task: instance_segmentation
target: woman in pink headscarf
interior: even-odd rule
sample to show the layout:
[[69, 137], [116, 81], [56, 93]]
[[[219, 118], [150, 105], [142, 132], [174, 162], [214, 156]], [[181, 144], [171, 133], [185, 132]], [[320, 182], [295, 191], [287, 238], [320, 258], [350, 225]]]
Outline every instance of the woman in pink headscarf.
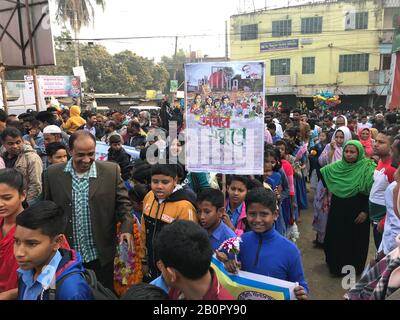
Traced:
[[363, 128], [358, 131], [358, 136], [360, 141], [363, 146], [367, 157], [371, 159], [374, 154], [373, 147], [373, 141], [371, 136], [371, 132], [369, 128]]

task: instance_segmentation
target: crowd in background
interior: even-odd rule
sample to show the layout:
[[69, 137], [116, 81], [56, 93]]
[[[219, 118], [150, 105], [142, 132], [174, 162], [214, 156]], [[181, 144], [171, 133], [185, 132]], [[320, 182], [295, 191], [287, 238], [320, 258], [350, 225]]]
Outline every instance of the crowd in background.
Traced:
[[[303, 110], [286, 108], [265, 111], [264, 173], [260, 176], [228, 175], [225, 195], [221, 174], [188, 172], [184, 164], [154, 164], [147, 158], [150, 150], [156, 158], [166, 160], [184, 153], [185, 141], [168, 135], [171, 123], [177, 123], [178, 133], [185, 133], [184, 109], [177, 100], [171, 105], [164, 99], [158, 111], [94, 113], [74, 105], [64, 111], [53, 107], [38, 113], [32, 110], [17, 116], [0, 111], [1, 158], [0, 167], [0, 299], [45, 300], [53, 297], [42, 267], [52, 266], [50, 273], [57, 281], [55, 299], [92, 299], [96, 297], [82, 274], [92, 269], [100, 283], [123, 299], [155, 298], [160, 299], [232, 299], [231, 294], [221, 287], [210, 263], [214, 252], [229, 272], [236, 273], [239, 269], [297, 283], [294, 293], [297, 299], [307, 299], [309, 290], [303, 269], [300, 252], [295, 243], [300, 236], [297, 225], [301, 222], [302, 212], [310, 207], [314, 209], [313, 229], [316, 233], [314, 245], [324, 250], [327, 265], [332, 275], [342, 275], [343, 267], [350, 266], [363, 278], [346, 294], [347, 299], [384, 299], [395, 296], [398, 287], [400, 215], [399, 177], [400, 141], [398, 115], [379, 108], [362, 108], [355, 110]], [[234, 260], [230, 253], [219, 249], [222, 243], [233, 237], [242, 237], [240, 253]], [[107, 161], [96, 161], [96, 145], [99, 141], [109, 145]], [[376, 254], [375, 261], [367, 261], [370, 227], [373, 231]], [[133, 267], [124, 275], [116, 266], [116, 256]], [[134, 147], [140, 156], [133, 158], [123, 146]]]

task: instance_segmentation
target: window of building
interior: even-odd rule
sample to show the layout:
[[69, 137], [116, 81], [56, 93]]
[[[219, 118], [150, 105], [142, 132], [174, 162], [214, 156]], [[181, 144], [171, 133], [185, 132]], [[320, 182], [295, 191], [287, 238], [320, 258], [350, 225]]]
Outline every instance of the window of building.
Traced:
[[380, 70], [390, 70], [391, 68], [391, 54], [382, 54], [381, 57], [381, 63]]
[[355, 29], [368, 29], [368, 12], [359, 12], [361, 13], [356, 13], [355, 18]]
[[272, 24], [272, 37], [277, 37], [290, 36], [291, 34], [292, 25], [292, 21], [290, 20], [282, 20], [278, 21], [273, 21]]
[[241, 41], [249, 40], [253, 40], [258, 39], [258, 26], [257, 24], [253, 24], [251, 25], [247, 25], [241, 26]]
[[315, 72], [315, 57], [304, 57], [303, 59], [302, 70], [302, 74], [314, 74]]
[[339, 72], [359, 72], [368, 71], [369, 69], [369, 54], [354, 54], [350, 55], [340, 55], [339, 68]]
[[301, 33], [303, 34], [307, 34], [322, 33], [322, 17], [312, 17], [308, 18], [302, 18], [301, 21]]
[[290, 75], [290, 59], [272, 59], [271, 62], [271, 74], [272, 76], [281, 75]]

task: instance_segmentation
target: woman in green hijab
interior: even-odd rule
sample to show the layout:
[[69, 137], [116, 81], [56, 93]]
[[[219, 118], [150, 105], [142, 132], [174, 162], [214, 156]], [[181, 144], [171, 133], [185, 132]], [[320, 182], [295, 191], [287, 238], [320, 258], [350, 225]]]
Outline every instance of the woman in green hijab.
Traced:
[[370, 230], [368, 218], [368, 201], [369, 193], [373, 184], [373, 176], [376, 165], [373, 161], [365, 157], [364, 149], [361, 143], [355, 140], [351, 140], [345, 143], [342, 160], [336, 162], [321, 169], [321, 173], [324, 185], [332, 194], [331, 206], [328, 218], [324, 250], [325, 248], [326, 261], [332, 274], [341, 275], [343, 266], [349, 265], [353, 266], [358, 274], [362, 273], [368, 255], [369, 237]]

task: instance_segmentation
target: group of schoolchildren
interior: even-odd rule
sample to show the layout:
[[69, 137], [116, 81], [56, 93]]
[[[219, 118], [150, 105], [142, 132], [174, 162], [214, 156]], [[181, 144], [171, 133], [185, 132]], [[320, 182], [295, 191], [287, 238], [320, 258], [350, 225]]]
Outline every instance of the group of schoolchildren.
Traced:
[[[151, 191], [139, 183], [129, 192], [134, 208], [134, 215], [141, 221], [142, 249], [139, 254], [143, 264], [144, 280], [160, 286], [170, 298], [203, 299], [233, 299], [229, 293], [221, 288], [214, 272], [210, 267], [212, 256], [225, 240], [240, 235], [243, 240], [238, 260], [243, 270], [299, 283], [294, 293], [299, 300], [307, 298], [308, 287], [304, 277], [299, 250], [275, 229], [279, 214], [279, 206], [275, 192], [256, 181], [244, 176], [232, 176], [229, 182], [226, 201], [223, 193], [215, 189], [203, 189], [195, 199], [178, 184], [176, 165], [154, 165], [151, 169]], [[13, 169], [0, 170], [0, 238], [2, 258], [0, 265], [0, 299], [43, 300], [54, 298], [61, 300], [84, 300], [93, 299], [93, 293], [82, 275], [84, 271], [79, 253], [69, 249], [63, 234], [66, 224], [66, 219], [62, 212], [54, 203], [47, 201], [38, 202], [24, 209], [25, 196], [22, 175]], [[133, 285], [122, 299], [139, 299], [141, 294], [149, 298], [149, 294], [142, 294], [146, 290], [153, 290], [157, 297], [161, 293], [150, 285]], [[233, 265], [223, 253], [217, 253], [218, 257], [225, 262], [226, 268], [234, 273], [240, 265]]]
[[[196, 264], [196, 259], [202, 259], [194, 253], [197, 247], [208, 246], [209, 252], [207, 263], [207, 271], [210, 266], [212, 253], [216, 253], [217, 258], [224, 262], [228, 271], [236, 272], [238, 266], [233, 267], [232, 262], [225, 253], [217, 251], [222, 243], [226, 240], [240, 236], [242, 241], [238, 258], [242, 270], [293, 282], [299, 283], [295, 290], [295, 294], [298, 299], [307, 299], [308, 287], [305, 280], [299, 251], [296, 246], [277, 230], [277, 222], [279, 218], [279, 205], [277, 198], [278, 190], [273, 191], [269, 184], [264, 184], [255, 177], [243, 176], [234, 176], [228, 177], [227, 198], [226, 202], [224, 193], [220, 190], [208, 188], [201, 190], [194, 201], [177, 182], [176, 170], [173, 165], [155, 165], [151, 174], [151, 190], [143, 200], [143, 212], [141, 221], [142, 247], [141, 258], [144, 265], [144, 273], [151, 282], [167, 291], [176, 290], [177, 285], [173, 281], [177, 276], [172, 276], [161, 267], [164, 262], [158, 253], [157, 244], [167, 225], [176, 223], [177, 220], [188, 220], [204, 230], [208, 238], [207, 243], [197, 243], [192, 246], [193, 252], [180, 252], [182, 244], [176, 243], [175, 250], [171, 250], [171, 256], [184, 257], [181, 265], [175, 265], [180, 276], [189, 282], [195, 280], [184, 276], [193, 272], [202, 264]], [[183, 296], [190, 296], [182, 285]]]
[[[130, 188], [129, 195], [133, 209], [132, 215], [140, 227], [140, 252], [136, 252], [141, 262], [144, 282], [150, 282], [174, 299], [224, 299], [233, 298], [220, 285], [210, 266], [213, 253], [225, 263], [226, 269], [234, 273], [239, 269], [297, 283], [295, 294], [298, 299], [307, 299], [308, 287], [305, 279], [299, 250], [288, 238], [288, 230], [299, 219], [299, 210], [307, 206], [304, 176], [302, 172], [306, 155], [296, 138], [296, 130], [287, 129], [282, 140], [276, 141], [275, 145], [265, 145], [264, 175], [260, 176], [228, 176], [226, 195], [221, 190], [201, 187], [198, 174], [186, 174], [180, 165], [163, 164], [149, 165], [136, 170], [136, 178], [148, 169], [148, 174]], [[50, 201], [40, 201], [27, 205], [26, 200], [24, 175], [14, 169], [5, 169], [0, 171], [0, 299], [41, 300], [55, 299], [62, 300], [90, 300], [95, 296], [85, 278], [80, 254], [70, 249], [63, 235], [67, 224], [66, 218], [61, 209]], [[122, 141], [118, 134], [109, 137], [109, 160], [117, 162], [121, 168], [122, 179], [127, 181], [130, 176], [130, 162], [121, 145]], [[49, 165], [67, 161], [68, 151], [64, 142], [53, 142], [46, 146], [46, 157]], [[217, 250], [224, 241], [234, 237], [242, 237], [240, 253], [237, 261], [229, 260], [230, 256]], [[128, 290], [123, 299], [136, 299], [147, 290], [157, 291], [151, 285], [137, 284]]]

